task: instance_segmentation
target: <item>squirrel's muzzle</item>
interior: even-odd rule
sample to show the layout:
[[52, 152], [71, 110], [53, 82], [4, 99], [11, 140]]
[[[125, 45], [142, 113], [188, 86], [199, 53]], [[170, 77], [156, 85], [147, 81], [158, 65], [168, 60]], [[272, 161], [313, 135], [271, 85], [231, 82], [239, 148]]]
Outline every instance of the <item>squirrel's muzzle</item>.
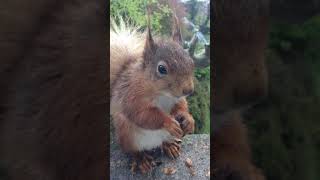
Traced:
[[189, 96], [193, 94], [194, 93], [194, 89], [193, 88], [191, 89], [185, 89], [184, 88], [183, 93], [185, 96]]

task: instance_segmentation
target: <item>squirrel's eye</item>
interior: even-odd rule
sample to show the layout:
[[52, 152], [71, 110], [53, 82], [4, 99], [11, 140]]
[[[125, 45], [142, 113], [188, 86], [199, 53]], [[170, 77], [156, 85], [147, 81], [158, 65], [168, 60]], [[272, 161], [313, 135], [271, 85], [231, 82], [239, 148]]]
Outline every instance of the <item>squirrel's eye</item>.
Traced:
[[165, 66], [161, 65], [159, 65], [158, 68], [158, 72], [162, 75], [166, 75], [167, 74], [167, 70]]

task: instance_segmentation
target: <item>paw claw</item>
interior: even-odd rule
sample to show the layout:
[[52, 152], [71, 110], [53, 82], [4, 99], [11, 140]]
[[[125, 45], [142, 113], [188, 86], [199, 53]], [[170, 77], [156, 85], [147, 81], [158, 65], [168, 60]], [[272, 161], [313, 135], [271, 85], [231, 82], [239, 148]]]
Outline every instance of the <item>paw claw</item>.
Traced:
[[163, 149], [164, 151], [170, 158], [175, 159], [179, 157], [180, 155], [180, 145], [179, 145], [176, 143], [164, 143], [163, 145]]
[[191, 134], [193, 132], [194, 128], [194, 120], [190, 114], [186, 112], [180, 112], [179, 114], [175, 116], [176, 121], [179, 122], [180, 126], [183, 131], [183, 136], [187, 134]]
[[153, 157], [144, 152], [142, 153], [141, 153], [135, 158], [138, 160], [133, 162], [137, 165], [138, 163], [138, 166], [142, 174], [144, 174], [150, 171], [151, 171], [155, 164], [154, 160], [153, 162]]

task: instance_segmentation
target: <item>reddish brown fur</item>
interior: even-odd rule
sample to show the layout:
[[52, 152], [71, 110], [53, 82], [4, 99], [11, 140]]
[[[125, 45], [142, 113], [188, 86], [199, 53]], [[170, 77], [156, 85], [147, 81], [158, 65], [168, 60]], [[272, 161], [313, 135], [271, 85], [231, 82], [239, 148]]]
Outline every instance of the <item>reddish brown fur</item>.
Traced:
[[113, 118], [117, 120], [114, 121], [115, 124], [116, 132], [118, 132], [118, 141], [121, 142], [120, 145], [123, 151], [128, 152], [135, 152], [137, 148], [133, 143], [132, 134], [130, 134], [132, 128], [136, 128], [131, 125], [133, 124], [128, 123], [128, 119], [121, 113], [115, 113], [117, 114], [113, 115]]
[[188, 105], [186, 99], [184, 99], [182, 100], [173, 107], [173, 109], [172, 109], [170, 114], [175, 115], [179, 113], [180, 112], [188, 111]]
[[[154, 48], [157, 48], [157, 53], [153, 55], [151, 55], [152, 52], [147, 51], [143, 52], [146, 54], [145, 57], [147, 59], [151, 58], [153, 59], [149, 61], [154, 64], [160, 60], [161, 60], [165, 61], [171, 69], [168, 69], [172, 72], [174, 72], [183, 77], [192, 74], [192, 73], [194, 69], [194, 63], [190, 56], [188, 54], [178, 43], [171, 40], [156, 39], [156, 43]], [[153, 57], [148, 57], [151, 56]]]
[[23, 1], [13, 0], [0, 2], [0, 57], [1, 61], [0, 72], [0, 163], [4, 170], [4, 174], [8, 173], [9, 179], [18, 180], [28, 179], [32, 180], [97, 179], [107, 179], [106, 165], [107, 161], [107, 143], [106, 139], [107, 129], [105, 123], [107, 105], [106, 101], [108, 85], [106, 79], [106, 63], [105, 59], [106, 53], [105, 28], [105, 1], [86, 1], [82, 0], [68, 1], [57, 0], [53, 1], [43, 1], [29, 0]]
[[[127, 103], [124, 104], [124, 113], [125, 113], [127, 117], [136, 117], [131, 119], [133, 121], [138, 125], [143, 128], [150, 129], [159, 129], [163, 127], [166, 122], [170, 122], [171, 118], [159, 109], [153, 105], [152, 105], [151, 101], [145, 100], [144, 99], [147, 95], [136, 96], [138, 95], [136, 94], [131, 96], [135, 98], [132, 98], [128, 99]], [[130, 91], [134, 91], [137, 89], [134, 89]]]
[[[177, 42], [170, 40], [157, 39], [154, 41], [149, 30], [143, 42], [145, 44], [144, 49], [137, 48], [137, 52], [122, 52], [117, 50], [121, 48], [121, 44], [115, 42], [111, 42], [111, 58], [111, 62], [116, 63], [111, 65], [111, 71], [114, 78], [111, 88], [112, 99], [111, 104], [113, 119], [120, 145], [124, 151], [134, 153], [138, 151], [129, 135], [136, 131], [135, 127], [153, 130], [165, 129], [172, 135], [180, 138], [183, 132], [169, 111], [168, 114], [154, 104], [154, 99], [161, 95], [165, 91], [169, 91], [173, 97], [178, 97], [183, 95], [183, 90], [193, 89], [193, 61]], [[168, 76], [161, 78], [157, 76], [156, 71], [157, 65], [160, 61], [164, 61], [168, 68]], [[185, 113], [186, 121], [192, 121], [186, 128], [190, 133], [193, 129], [194, 123], [192, 116], [188, 113], [188, 109], [180, 109], [179, 113]], [[117, 39], [117, 33], [111, 33], [112, 39]], [[185, 106], [185, 98], [180, 106]], [[123, 47], [128, 46], [124, 43], [130, 44], [130, 42], [124, 42]], [[132, 38], [135, 41], [140, 38]], [[113, 67], [118, 69], [117, 73]]]
[[188, 104], [186, 99], [185, 98], [182, 100], [174, 106], [170, 113], [173, 117], [177, 117], [178, 115], [182, 115], [183, 117], [187, 119], [187, 121], [191, 124], [183, 128], [182, 128], [185, 134], [190, 134], [194, 132], [194, 128], [195, 122], [192, 116], [188, 111]]
[[[151, 98], [153, 98], [155, 90], [152, 82], [146, 80], [143, 73], [139, 73], [137, 69], [132, 69], [132, 67], [128, 67], [130, 70], [126, 72], [125, 76], [131, 77], [128, 79], [122, 79], [120, 76], [118, 81], [127, 81], [121, 83], [121, 86], [114, 86], [120, 88], [116, 88], [113, 93], [115, 98], [125, 102], [122, 105], [124, 116], [131, 117], [136, 117], [129, 120], [133, 121], [140, 126], [147, 129], [159, 129], [163, 127], [165, 121], [171, 121], [170, 117], [152, 105]], [[122, 84], [126, 84], [125, 86]]]
[[267, 73], [264, 61], [264, 50], [267, 44], [268, 24], [268, 0], [240, 0], [236, 1], [228, 0], [216, 0], [214, 6], [215, 10], [214, 39], [214, 66], [215, 72], [213, 105], [215, 109], [213, 115], [213, 125], [214, 129], [213, 140], [213, 157], [216, 179], [243, 179], [250, 180], [263, 179], [263, 173], [252, 164], [246, 129], [239, 112], [232, 110], [244, 107], [266, 96], [267, 92]]
[[249, 180], [263, 180], [264, 176], [262, 175], [261, 170], [256, 168], [251, 162], [251, 154], [248, 140], [247, 135], [247, 130], [245, 126], [242, 122], [242, 118], [239, 112], [230, 112], [228, 116], [228, 122], [221, 128], [216, 132], [214, 132], [213, 139], [214, 144], [213, 145], [214, 150], [213, 157], [215, 165], [217, 179], [227, 179], [235, 174], [241, 177], [240, 179]]

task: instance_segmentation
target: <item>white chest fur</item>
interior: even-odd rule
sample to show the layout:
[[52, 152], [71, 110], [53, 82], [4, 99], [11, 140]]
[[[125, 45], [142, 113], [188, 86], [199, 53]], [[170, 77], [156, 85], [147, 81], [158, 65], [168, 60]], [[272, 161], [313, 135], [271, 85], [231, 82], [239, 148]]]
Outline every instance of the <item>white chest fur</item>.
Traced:
[[138, 148], [138, 150], [142, 151], [143, 150], [150, 150], [157, 147], [161, 146], [161, 145], [164, 141], [168, 141], [173, 138], [172, 137], [167, 131], [163, 129], [155, 130], [151, 130], [140, 128], [138, 128], [134, 135], [135, 143]]
[[169, 114], [171, 111], [173, 107], [179, 100], [178, 98], [175, 98], [167, 96], [163, 96], [161, 95], [154, 99], [153, 103], [160, 109], [165, 112]]
[[[169, 141], [173, 139], [173, 135], [172, 137], [169, 132], [164, 129], [155, 130], [145, 129], [137, 127], [137, 131], [136, 131], [134, 136], [135, 142], [139, 150], [150, 150], [157, 147], [161, 146], [161, 144], [165, 141]], [[170, 113], [173, 107], [179, 100], [180, 99], [168, 96], [162, 95], [160, 96], [159, 96], [153, 100], [154, 105], [156, 106], [164, 112], [168, 114]]]

